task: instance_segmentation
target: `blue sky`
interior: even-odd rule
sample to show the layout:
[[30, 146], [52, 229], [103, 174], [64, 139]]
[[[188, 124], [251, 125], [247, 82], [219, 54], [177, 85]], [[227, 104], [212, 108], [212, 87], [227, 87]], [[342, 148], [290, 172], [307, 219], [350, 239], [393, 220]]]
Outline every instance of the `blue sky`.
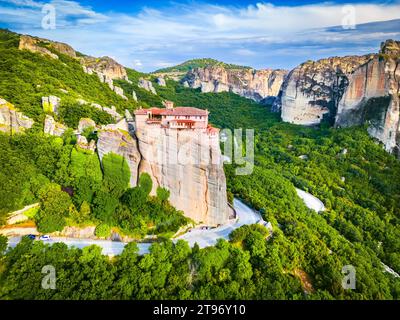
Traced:
[[[363, 54], [379, 51], [379, 43], [389, 38], [400, 40], [400, 0], [392, 1], [336, 1], [322, 2], [317, 0], [301, 1], [253, 1], [249, 0], [237, 1], [227, 0], [185, 1], [137, 0], [133, 1], [45, 0], [0, 0], [0, 27], [5, 27], [17, 32], [39, 36], [68, 43], [81, 52], [95, 56], [109, 55], [124, 65], [143, 71], [152, 71], [156, 69], [177, 64], [186, 60], [194, 58], [210, 57], [230, 63], [251, 66], [255, 68], [280, 68], [291, 69], [303, 61], [331, 56], [338, 56], [354, 54]], [[56, 15], [56, 29], [42, 29], [42, 20], [45, 15], [42, 10], [44, 4], [50, 4], [54, 7]]]

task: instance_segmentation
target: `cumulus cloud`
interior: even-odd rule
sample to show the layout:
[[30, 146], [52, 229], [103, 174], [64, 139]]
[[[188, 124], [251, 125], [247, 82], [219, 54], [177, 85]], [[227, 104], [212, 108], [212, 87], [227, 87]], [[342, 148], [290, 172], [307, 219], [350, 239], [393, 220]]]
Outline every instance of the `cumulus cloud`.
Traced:
[[[55, 6], [57, 14], [57, 30], [44, 30], [40, 28], [41, 7], [45, 2], [34, 0], [0, 0], [0, 13], [3, 24], [9, 25], [12, 29], [70, 43], [83, 52], [95, 55], [105, 55], [111, 52], [123, 63], [129, 66], [149, 70], [160, 67], [166, 61], [170, 65], [195, 57], [211, 57], [224, 60], [228, 62], [259, 67], [290, 67], [305, 59], [316, 58], [323, 54], [327, 55], [346, 54], [351, 50], [355, 53], [361, 53], [373, 47], [375, 52], [379, 42], [389, 37], [399, 38], [400, 20], [389, 22], [400, 17], [400, 2], [356, 4], [345, 7], [331, 2], [310, 5], [282, 6], [265, 3], [258, 3], [247, 6], [226, 6], [194, 3], [184, 4], [175, 4], [173, 8], [158, 9], [147, 7], [134, 14], [115, 12], [100, 13], [87, 6], [83, 6], [76, 1], [56, 0], [48, 2]], [[341, 28], [342, 22], [354, 21], [357, 25], [354, 30]], [[285, 59], [278, 57], [279, 52]], [[379, 21], [374, 25], [367, 24]]]

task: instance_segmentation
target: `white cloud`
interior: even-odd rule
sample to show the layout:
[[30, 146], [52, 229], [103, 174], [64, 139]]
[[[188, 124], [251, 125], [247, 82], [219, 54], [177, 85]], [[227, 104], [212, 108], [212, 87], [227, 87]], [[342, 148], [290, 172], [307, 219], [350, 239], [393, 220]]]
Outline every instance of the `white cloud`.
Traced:
[[241, 56], [253, 56], [257, 54], [257, 53], [251, 50], [247, 49], [236, 49], [238, 50], [234, 50], [233, 53]]
[[[371, 30], [344, 32], [325, 29], [328, 27], [341, 25], [344, 17], [343, 6], [335, 3], [324, 3], [311, 5], [287, 6], [278, 6], [267, 3], [263, 3], [242, 7], [227, 6], [193, 3], [183, 5], [177, 4], [172, 8], [157, 10], [149, 7], [134, 15], [113, 12], [99, 13], [74, 1], [62, 0], [49, 1], [57, 8], [57, 30], [40, 30], [41, 5], [45, 2], [32, 0], [0, 0], [0, 13], [2, 21], [15, 25], [17, 30], [70, 43], [83, 52], [94, 55], [106, 55], [112, 52], [121, 62], [134, 67], [139, 56], [141, 65], [136, 66], [144, 69], [161, 67], [159, 63], [166, 61], [182, 61], [190, 57], [210, 56], [235, 59], [241, 56], [244, 64], [254, 61], [263, 49], [266, 55], [271, 54], [263, 48], [277, 46], [291, 48], [296, 45], [305, 48], [310, 44], [335, 48], [341, 43], [357, 43], [382, 40], [391, 33]], [[400, 2], [376, 4], [354, 4], [356, 23], [360, 24], [375, 21], [383, 21], [400, 18]], [[392, 29], [391, 36], [395, 37], [399, 36], [399, 30]], [[1, 7], [4, 2], [9, 3], [7, 7]]]
[[134, 59], [133, 64], [135, 67], [142, 67], [143, 65], [140, 59]]

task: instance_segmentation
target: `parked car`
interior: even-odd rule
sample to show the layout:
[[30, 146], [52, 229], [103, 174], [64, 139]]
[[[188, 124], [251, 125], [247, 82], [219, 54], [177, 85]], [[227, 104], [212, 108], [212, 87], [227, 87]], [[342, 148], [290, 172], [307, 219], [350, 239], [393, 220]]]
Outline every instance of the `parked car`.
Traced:
[[28, 234], [30, 235], [26, 235], [25, 237], [31, 240], [35, 240], [36, 238], [36, 236], [32, 234]]
[[42, 235], [41, 237], [40, 235], [40, 240], [45, 241], [46, 241], [50, 240], [50, 236], [48, 235]]

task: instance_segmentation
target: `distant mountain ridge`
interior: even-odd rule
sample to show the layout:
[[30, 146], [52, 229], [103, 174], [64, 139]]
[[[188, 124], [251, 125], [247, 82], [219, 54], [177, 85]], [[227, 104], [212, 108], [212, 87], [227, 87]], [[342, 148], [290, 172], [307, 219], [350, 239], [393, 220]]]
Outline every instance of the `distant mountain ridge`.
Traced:
[[183, 72], [183, 73], [187, 72], [196, 68], [202, 68], [210, 66], [220, 66], [226, 69], [252, 69], [251, 67], [232, 64], [227, 63], [210, 58], [201, 58], [197, 59], [192, 59], [184, 62], [175, 66], [159, 69], [151, 73], [157, 74], [160, 73]]

